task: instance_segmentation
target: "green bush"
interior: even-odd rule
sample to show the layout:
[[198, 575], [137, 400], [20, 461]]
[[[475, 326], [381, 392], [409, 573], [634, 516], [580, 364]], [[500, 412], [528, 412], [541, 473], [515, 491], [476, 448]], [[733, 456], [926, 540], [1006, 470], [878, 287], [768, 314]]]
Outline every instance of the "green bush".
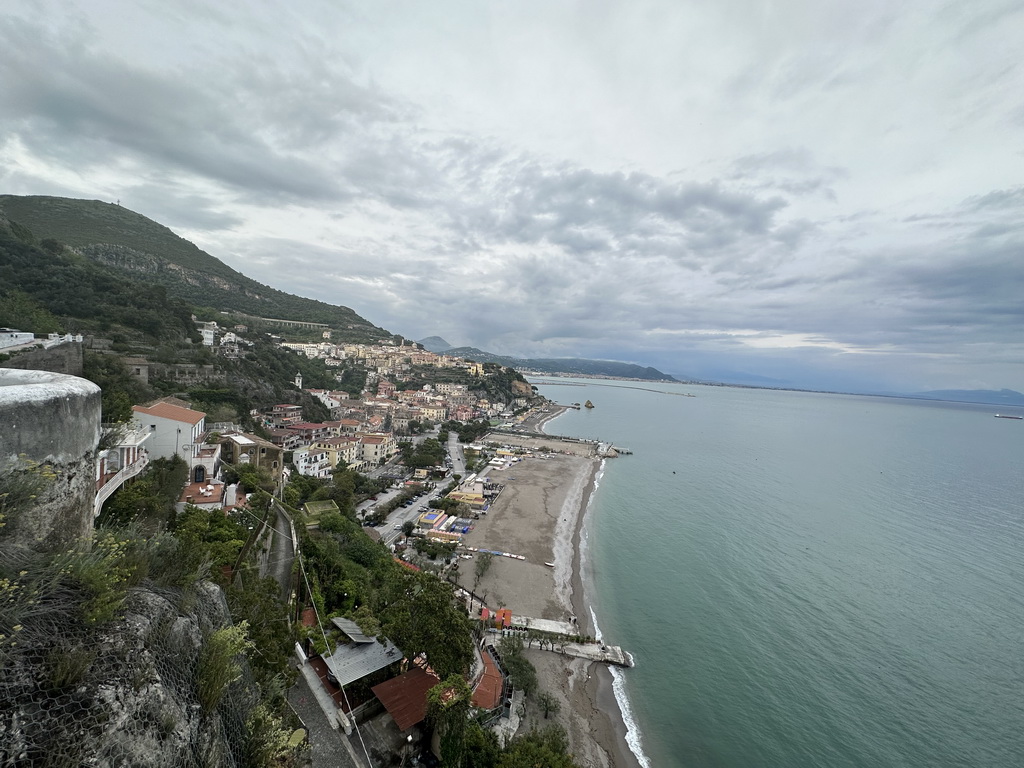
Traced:
[[213, 632], [206, 638], [200, 653], [198, 668], [197, 692], [201, 709], [205, 715], [211, 714], [220, 702], [229, 685], [241, 677], [242, 669], [237, 657], [253, 647], [247, 636], [247, 622], [243, 621], [238, 624], [222, 628]]

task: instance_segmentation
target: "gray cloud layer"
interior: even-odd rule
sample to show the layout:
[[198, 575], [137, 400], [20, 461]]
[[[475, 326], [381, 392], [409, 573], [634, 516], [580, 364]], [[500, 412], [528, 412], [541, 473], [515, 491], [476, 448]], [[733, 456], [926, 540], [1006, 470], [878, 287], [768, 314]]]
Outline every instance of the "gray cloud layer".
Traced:
[[[225, 14], [208, 17], [198, 38], [169, 43], [162, 55], [126, 54], [102, 30], [103, 13], [51, 27], [10, 12], [0, 18], [0, 120], [5, 191], [122, 198], [126, 205], [173, 227], [256, 279], [299, 293], [352, 306], [375, 322], [413, 337], [439, 333], [453, 341], [516, 354], [605, 356], [651, 363], [670, 371], [698, 375], [725, 369], [777, 376], [800, 385], [899, 387], [1008, 386], [1023, 389], [1024, 186], [951, 182], [934, 191], [927, 186], [958, 169], [970, 176], [970, 152], [960, 166], [930, 166], [898, 179], [905, 187], [894, 206], [892, 190], [879, 188], [879, 206], [866, 205], [865, 178], [877, 178], [879, 169], [820, 160], [799, 129], [792, 144], [737, 147], [733, 154], [685, 169], [606, 168], [539, 150], [536, 136], [519, 145], [500, 135], [451, 129], [433, 105], [387, 89], [358, 71], [361, 53], [349, 56], [312, 24], [284, 19], [309, 35], [275, 42], [273, 23]], [[817, 90], [865, 87], [844, 57], [811, 65], [794, 60], [776, 72], [768, 89], [749, 73], [732, 87], [768, 100], [802, 98]], [[171, 10], [144, 10], [152, 26], [180, 33], [190, 21]], [[1004, 107], [985, 109], [992, 92], [984, 89], [965, 109], [994, 122]], [[1019, 142], [1006, 161], [1020, 165], [1020, 109], [1015, 126], [992, 134]], [[994, 22], [978, 17], [969, 21], [987, 31]], [[342, 13], [342, 20], [357, 27], [366, 20]], [[330, 17], [327, 5], [309, 7]], [[878, 25], [896, 23], [882, 13]], [[1020, 23], [1012, 14], [998, 23]]]

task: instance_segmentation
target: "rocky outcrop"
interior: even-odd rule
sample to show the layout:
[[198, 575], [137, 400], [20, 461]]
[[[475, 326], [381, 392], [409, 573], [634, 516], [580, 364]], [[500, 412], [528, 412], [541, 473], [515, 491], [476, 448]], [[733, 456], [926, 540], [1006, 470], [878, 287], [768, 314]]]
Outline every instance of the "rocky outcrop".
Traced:
[[164, 276], [185, 284], [198, 288], [211, 287], [226, 291], [238, 292], [257, 300], [262, 299], [261, 295], [250, 290], [239, 281], [230, 281], [221, 276], [204, 271], [200, 272], [192, 270], [164, 258], [146, 253], [126, 246], [109, 244], [94, 244], [73, 249], [77, 252], [93, 261], [122, 270], [155, 276]]
[[230, 705], [210, 714], [202, 713], [197, 694], [199, 658], [204, 634], [228, 620], [222, 592], [213, 584], [203, 583], [190, 593], [137, 589], [130, 592], [122, 619], [91, 633], [69, 621], [66, 634], [33, 632], [21, 641], [27, 646], [5, 659], [0, 678], [0, 765], [71, 765], [160, 767], [221, 765], [230, 764], [231, 742], [244, 738], [244, 728], [233, 736], [245, 714], [231, 712]]

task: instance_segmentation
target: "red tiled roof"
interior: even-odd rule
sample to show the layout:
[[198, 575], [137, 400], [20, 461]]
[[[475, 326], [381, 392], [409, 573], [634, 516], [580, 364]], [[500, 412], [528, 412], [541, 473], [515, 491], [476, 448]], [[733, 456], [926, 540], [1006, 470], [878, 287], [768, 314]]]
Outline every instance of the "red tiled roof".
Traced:
[[170, 420], [192, 424], [197, 424], [205, 418], [206, 414], [203, 412], [181, 407], [163, 402], [159, 402], [150, 407], [138, 406], [133, 406], [133, 411], [140, 413]]
[[372, 687], [373, 693], [381, 702], [395, 721], [400, 731], [404, 731], [423, 721], [425, 717], [427, 704], [427, 691], [439, 683], [439, 678], [415, 666], [404, 674]]

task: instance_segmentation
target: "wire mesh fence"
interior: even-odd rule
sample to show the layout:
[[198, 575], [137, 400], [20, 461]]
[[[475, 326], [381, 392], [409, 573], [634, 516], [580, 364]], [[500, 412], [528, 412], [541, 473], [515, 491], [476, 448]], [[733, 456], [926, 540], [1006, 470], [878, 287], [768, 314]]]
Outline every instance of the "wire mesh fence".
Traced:
[[0, 610], [0, 634], [5, 635], [0, 667], [0, 766], [40, 766], [62, 768], [77, 766], [173, 766], [194, 767], [259, 765], [260, 732], [254, 735], [253, 726], [259, 726], [261, 699], [247, 664], [240, 655], [230, 659], [235, 668], [210, 709], [204, 709], [200, 696], [204, 674], [210, 674], [201, 662], [204, 644], [228, 620], [222, 592], [212, 584], [200, 582], [187, 588], [132, 588], [127, 595], [121, 617], [94, 627], [81, 620], [83, 594], [67, 586], [58, 577], [24, 581]]

